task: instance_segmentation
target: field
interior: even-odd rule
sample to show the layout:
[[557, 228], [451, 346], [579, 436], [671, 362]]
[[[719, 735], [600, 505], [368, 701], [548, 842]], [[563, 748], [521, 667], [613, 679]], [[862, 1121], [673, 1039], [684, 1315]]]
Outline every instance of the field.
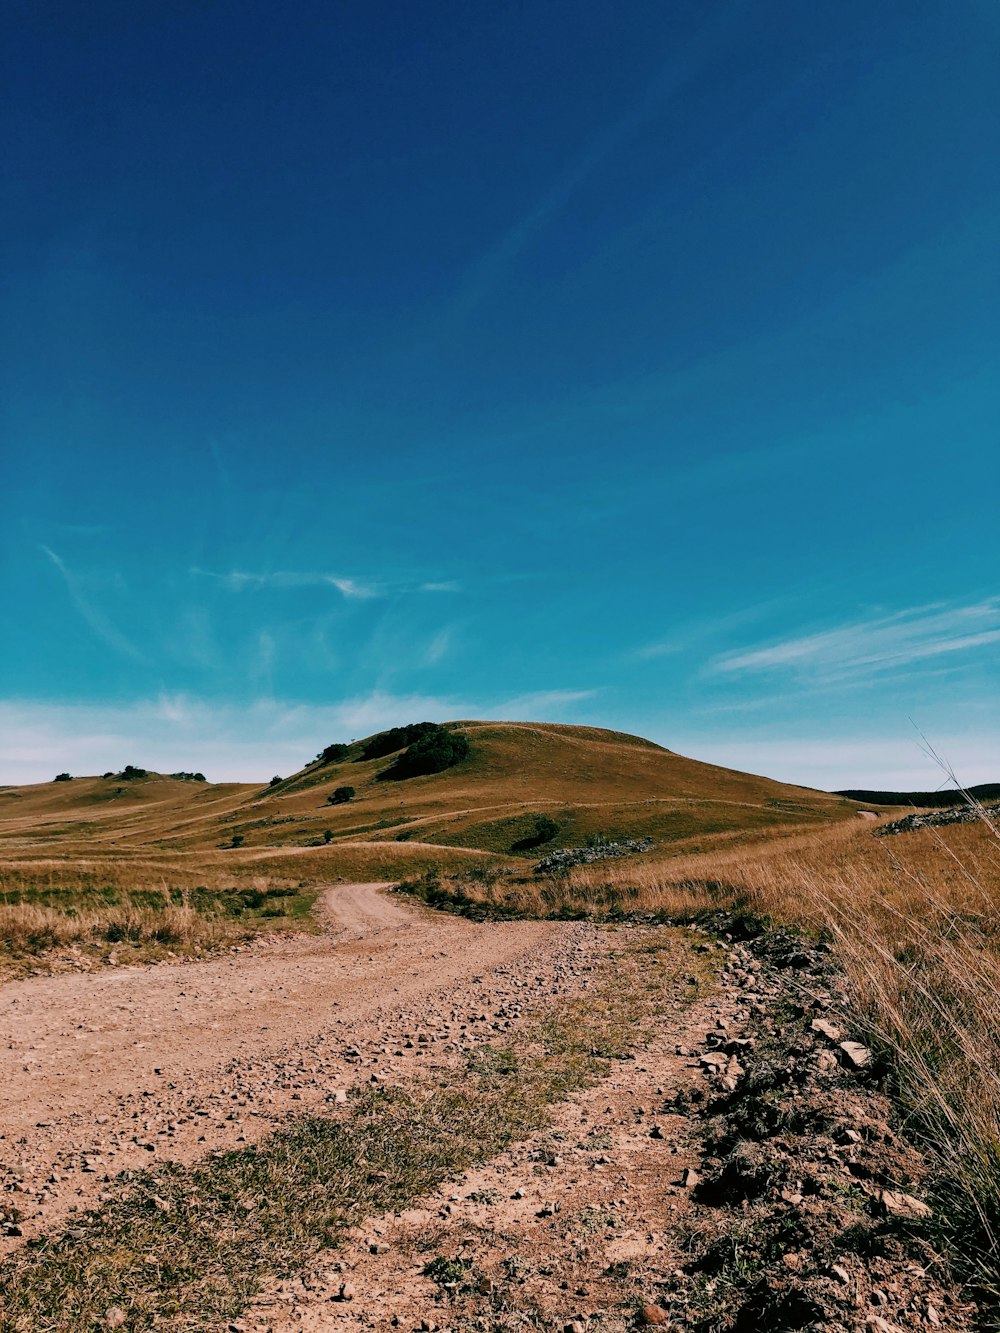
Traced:
[[[528, 867], [541, 853], [531, 844], [536, 818], [544, 813], [560, 826], [550, 847], [576, 845], [593, 836], [652, 836], [660, 846], [682, 849], [853, 820], [859, 803], [686, 759], [640, 738], [588, 728], [471, 722], [459, 724], [473, 746], [468, 759], [450, 771], [400, 782], [380, 780], [387, 759], [362, 760], [357, 745], [338, 763], [313, 763], [276, 784], [212, 784], [159, 775], [88, 777], [0, 791], [0, 966], [36, 966], [40, 954], [61, 965], [200, 952], [253, 937], [264, 930], [310, 929], [309, 909], [319, 885], [338, 880], [407, 880], [434, 866], [446, 872], [475, 866], [498, 855]], [[356, 794], [348, 803], [330, 804], [335, 788], [350, 785]]]

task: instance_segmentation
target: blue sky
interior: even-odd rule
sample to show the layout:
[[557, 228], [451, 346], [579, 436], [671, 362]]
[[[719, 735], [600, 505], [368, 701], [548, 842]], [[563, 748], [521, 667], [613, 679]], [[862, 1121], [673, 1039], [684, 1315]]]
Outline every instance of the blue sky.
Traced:
[[914, 722], [970, 782], [1000, 779], [1000, 585], [996, 576], [1000, 168], [1000, 13], [993, 4], [725, 2], [321, 3], [15, 4], [0, 89], [7, 151], [0, 216], [4, 295], [0, 341], [0, 782], [137, 764], [256, 779], [296, 768], [323, 744], [421, 717], [491, 716], [585, 722], [629, 729], [695, 756], [816, 786], [934, 784], [940, 776], [921, 750]]

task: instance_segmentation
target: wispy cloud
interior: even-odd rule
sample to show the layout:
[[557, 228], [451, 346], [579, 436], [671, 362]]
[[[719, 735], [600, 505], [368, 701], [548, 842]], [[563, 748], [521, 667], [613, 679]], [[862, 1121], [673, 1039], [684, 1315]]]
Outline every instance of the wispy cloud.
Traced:
[[380, 589], [374, 585], [362, 583], [355, 579], [331, 576], [326, 580], [347, 598], [352, 599], [370, 599], [381, 595]]
[[497, 706], [494, 715], [509, 720], [530, 720], [543, 721], [548, 719], [551, 713], [560, 711], [575, 704], [594, 698], [599, 692], [595, 689], [578, 690], [562, 689], [554, 689], [525, 693], [506, 700]]
[[70, 569], [64, 560], [46, 545], [40, 544], [39, 548], [52, 563], [62, 578], [73, 606], [95, 636], [108, 647], [137, 661], [147, 660], [140, 650], [116, 627], [85, 589], [84, 581]]
[[680, 644], [667, 641], [643, 646], [633, 651], [631, 656], [638, 660], [653, 660], [675, 654], [681, 650]]
[[384, 595], [384, 590], [380, 585], [350, 577], [323, 572], [290, 571], [252, 572], [236, 570], [221, 573], [192, 566], [190, 574], [215, 580], [235, 592], [251, 589], [292, 589], [310, 587], [332, 587], [349, 599], [368, 599]]
[[424, 656], [425, 665], [432, 666], [436, 665], [444, 659], [450, 651], [452, 643], [452, 630], [447, 627], [435, 634], [428, 646]]
[[313, 587], [332, 587], [347, 599], [365, 600], [409, 592], [432, 593], [456, 593], [461, 591], [461, 585], [455, 581], [410, 582], [391, 579], [366, 579], [323, 571], [306, 571], [284, 570], [258, 572], [239, 570], [215, 571], [192, 565], [188, 572], [193, 576], [213, 580], [234, 592], [261, 589], [295, 589]]
[[506, 280], [521, 256], [556, 217], [564, 211], [580, 188], [627, 144], [656, 115], [660, 113], [693, 82], [701, 71], [727, 46], [738, 40], [736, 21], [740, 4], [722, 5], [682, 49], [674, 49], [655, 75], [621, 111], [582, 145], [580, 151], [557, 174], [529, 211], [520, 217], [497, 242], [468, 269], [452, 302], [450, 314], [464, 319]]
[[711, 662], [714, 671], [725, 673], [781, 672], [826, 679], [866, 675], [905, 667], [928, 658], [971, 651], [1000, 641], [1000, 596], [963, 606], [933, 605], [908, 609], [892, 615], [853, 623], [812, 634], [719, 655]]

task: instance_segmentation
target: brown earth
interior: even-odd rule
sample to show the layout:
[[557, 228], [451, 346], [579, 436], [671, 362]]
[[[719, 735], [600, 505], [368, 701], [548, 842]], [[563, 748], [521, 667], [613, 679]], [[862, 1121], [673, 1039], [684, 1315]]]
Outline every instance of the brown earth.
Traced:
[[587, 984], [587, 952], [601, 937], [596, 927], [532, 922], [482, 926], [394, 901], [378, 884], [345, 884], [327, 888], [322, 900], [326, 934], [280, 937], [209, 960], [13, 981], [0, 988], [0, 1076], [5, 1098], [0, 1133], [0, 1184], [24, 1216], [16, 1230], [30, 1236], [99, 1198], [109, 1177], [165, 1159], [190, 1162], [215, 1149], [258, 1139], [290, 1114], [335, 1104], [335, 1093], [362, 1079], [387, 1078], [421, 1063], [433, 1050], [509, 1027], [523, 1006]]

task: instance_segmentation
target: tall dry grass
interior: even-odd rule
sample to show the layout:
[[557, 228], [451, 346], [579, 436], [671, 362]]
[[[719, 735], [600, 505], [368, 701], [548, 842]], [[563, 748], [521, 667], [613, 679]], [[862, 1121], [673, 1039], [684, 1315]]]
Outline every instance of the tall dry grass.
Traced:
[[37, 955], [53, 949], [83, 946], [161, 946], [181, 953], [214, 947], [242, 933], [233, 921], [204, 915], [190, 906], [169, 906], [158, 908], [128, 904], [106, 907], [76, 909], [71, 912], [30, 903], [0, 904], [0, 952], [16, 957]]
[[681, 920], [716, 908], [741, 911], [833, 935], [845, 971], [856, 1032], [876, 1047], [890, 1072], [891, 1085], [909, 1130], [934, 1161], [942, 1206], [982, 1284], [997, 1293], [1000, 1270], [1000, 835], [984, 811], [978, 823], [926, 829], [886, 838], [873, 838], [871, 825], [840, 824], [755, 845], [726, 845], [693, 855], [649, 857], [587, 865], [551, 879], [519, 879], [499, 871], [460, 881], [460, 892], [471, 902], [530, 915], [649, 913]]

